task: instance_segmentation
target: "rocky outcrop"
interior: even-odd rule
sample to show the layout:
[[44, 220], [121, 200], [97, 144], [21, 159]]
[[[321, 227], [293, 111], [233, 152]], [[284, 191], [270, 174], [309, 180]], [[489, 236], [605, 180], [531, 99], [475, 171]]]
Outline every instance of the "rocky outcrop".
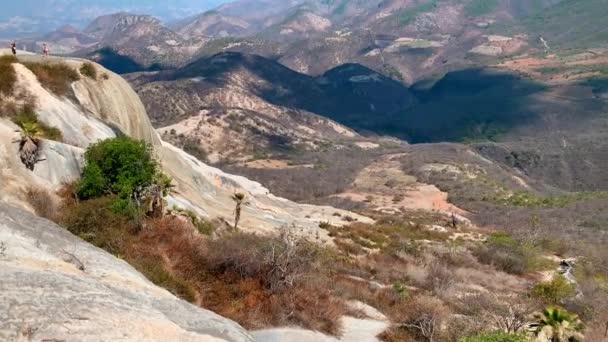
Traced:
[[[294, 227], [303, 234], [327, 239], [327, 232], [318, 228], [320, 222], [328, 222], [338, 225], [345, 223], [335, 213], [352, 216], [360, 221], [371, 221], [364, 217], [332, 208], [298, 204], [272, 195], [260, 184], [241, 177], [228, 174], [202, 163], [186, 153], [162, 141], [151, 125], [142, 102], [125, 80], [96, 64], [99, 75], [106, 75], [95, 80], [85, 77], [72, 84], [74, 98], [58, 97], [40, 85], [33, 74], [22, 65], [14, 64], [18, 79], [17, 88], [28, 91], [35, 100], [37, 113], [42, 122], [61, 129], [64, 143], [44, 141], [42, 154], [44, 161], [37, 164], [32, 175], [16, 158], [16, 146], [12, 142], [18, 138], [17, 127], [8, 121], [0, 119], [0, 152], [7, 157], [0, 160], [0, 176], [6, 176], [0, 186], [3, 199], [24, 205], [20, 197], [24, 186], [35, 184], [51, 189], [79, 176], [83, 150], [92, 142], [122, 134], [148, 141], [153, 147], [165, 171], [174, 178], [177, 190], [169, 202], [185, 209], [189, 209], [211, 218], [220, 218], [230, 221], [233, 215], [234, 204], [230, 197], [237, 191], [247, 194], [250, 204], [244, 208], [241, 226], [246, 230], [270, 232], [284, 226]], [[65, 59], [60, 61], [78, 70], [84, 61], [75, 59]], [[38, 56], [23, 56], [30, 61], [42, 61]], [[58, 62], [52, 58], [45, 63]]]
[[0, 202], [0, 300], [0, 340], [5, 341], [224, 341], [253, 341], [252, 337], [236, 323], [215, 314], [192, 305], [155, 286], [125, 262], [75, 237], [65, 230], [46, 220], [35, 217], [29, 213]]

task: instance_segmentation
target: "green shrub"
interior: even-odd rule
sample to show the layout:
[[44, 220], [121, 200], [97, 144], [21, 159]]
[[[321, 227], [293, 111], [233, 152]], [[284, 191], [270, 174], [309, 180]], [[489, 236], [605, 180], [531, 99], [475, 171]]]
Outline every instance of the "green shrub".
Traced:
[[545, 264], [538, 248], [530, 244], [521, 242], [504, 233], [496, 233], [491, 235], [486, 243], [475, 250], [474, 253], [480, 262], [492, 265], [501, 270], [513, 274], [522, 274], [526, 272], [538, 270], [544, 268]]
[[401, 25], [407, 25], [413, 21], [419, 14], [432, 11], [437, 5], [437, 1], [434, 0], [429, 2], [406, 8], [397, 13], [396, 17]]
[[79, 73], [67, 65], [62, 63], [22, 63], [36, 75], [39, 82], [46, 88], [58, 96], [65, 96], [69, 92], [71, 83], [79, 80], [80, 78]]
[[481, 333], [477, 335], [464, 338], [460, 339], [459, 342], [526, 342], [530, 340], [528, 337], [523, 334], [508, 333], [501, 331], [496, 331], [494, 332], [487, 332]]
[[488, 14], [496, 8], [499, 4], [499, 0], [469, 0], [469, 1], [465, 8], [467, 15], [474, 16], [479, 16], [483, 15]]
[[191, 210], [180, 210], [180, 212], [184, 213], [190, 220], [194, 227], [198, 230], [200, 234], [204, 235], [211, 236], [215, 230], [213, 223], [203, 218], [200, 218], [196, 213]]
[[546, 301], [553, 304], [557, 304], [561, 302], [561, 301], [574, 295], [575, 290], [575, 286], [568, 281], [564, 276], [560, 275], [555, 275], [552, 280], [538, 283], [532, 288], [532, 294], [536, 297]]
[[83, 199], [88, 199], [110, 194], [116, 195], [122, 200], [129, 200], [136, 190], [145, 188], [151, 185], [155, 177], [159, 172], [158, 164], [153, 157], [151, 146], [145, 142], [132, 139], [128, 137], [119, 137], [102, 141], [90, 146], [85, 153], [85, 166], [82, 173], [82, 177], [77, 187], [78, 196]]
[[97, 78], [97, 71], [95, 67], [92, 63], [88, 62], [86, 62], [82, 64], [82, 65], [79, 69], [80, 72], [83, 76], [88, 77], [94, 80], [98, 79]]
[[13, 92], [14, 86], [17, 80], [17, 76], [12, 64], [18, 62], [14, 56], [6, 55], [8, 56], [0, 56], [0, 95], [10, 96]]
[[528, 192], [522, 191], [524, 192], [517, 192], [505, 198], [501, 199], [502, 204], [511, 205], [519, 207], [532, 208], [537, 207], [558, 208], [562, 208], [576, 202], [585, 200], [602, 199], [608, 198], [608, 192], [603, 191], [587, 192], [576, 192], [558, 195], [548, 196], [538, 196]]

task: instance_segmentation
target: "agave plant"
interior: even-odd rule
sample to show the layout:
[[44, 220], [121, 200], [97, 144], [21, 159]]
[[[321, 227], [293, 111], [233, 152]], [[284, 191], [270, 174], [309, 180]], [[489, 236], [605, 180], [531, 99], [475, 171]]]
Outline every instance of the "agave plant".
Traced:
[[235, 212], [234, 230], [238, 230], [238, 225], [240, 221], [241, 216], [242, 206], [248, 204], [248, 202], [246, 199], [246, 194], [242, 193], [236, 193], [230, 198], [236, 203]]
[[19, 141], [19, 152], [21, 161], [28, 169], [33, 171], [35, 165], [39, 160], [39, 156], [42, 132], [41, 128], [37, 123], [31, 122], [25, 122], [21, 124], [21, 137]]
[[582, 341], [584, 337], [581, 333], [584, 327], [581, 321], [577, 315], [569, 312], [567, 310], [556, 307], [548, 307], [543, 312], [535, 315], [537, 321], [533, 326], [534, 331], [539, 341], [562, 342], [569, 342]]

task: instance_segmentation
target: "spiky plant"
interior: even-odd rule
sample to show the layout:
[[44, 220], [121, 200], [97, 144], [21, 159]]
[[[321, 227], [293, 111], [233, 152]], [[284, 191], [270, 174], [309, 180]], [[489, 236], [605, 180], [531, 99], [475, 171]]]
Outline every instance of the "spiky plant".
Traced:
[[231, 197], [235, 204], [236, 204], [235, 209], [235, 213], [234, 230], [238, 230], [238, 225], [240, 221], [241, 217], [242, 206], [248, 204], [248, 202], [246, 199], [246, 194], [242, 193], [236, 193]]
[[42, 130], [38, 124], [34, 122], [23, 122], [21, 125], [21, 137], [19, 141], [19, 152], [21, 161], [28, 169], [33, 171], [36, 163], [39, 161], [40, 146], [41, 142]]
[[584, 327], [581, 321], [577, 315], [569, 312], [564, 309], [556, 307], [548, 307], [541, 313], [537, 313], [535, 317], [537, 321], [534, 325], [534, 331], [537, 336], [542, 336], [552, 342], [566, 342], [583, 341], [583, 336], [581, 333]]

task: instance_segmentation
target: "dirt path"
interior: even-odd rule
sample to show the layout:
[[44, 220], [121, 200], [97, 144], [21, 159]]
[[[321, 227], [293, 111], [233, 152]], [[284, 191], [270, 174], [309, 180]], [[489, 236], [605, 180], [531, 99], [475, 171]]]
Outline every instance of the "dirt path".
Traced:
[[358, 202], [366, 202], [371, 207], [380, 212], [391, 213], [399, 213], [405, 210], [417, 210], [438, 211], [447, 214], [454, 213], [460, 215], [466, 215], [465, 211], [448, 202], [448, 194], [442, 191], [433, 185], [418, 182], [416, 178], [401, 170], [400, 159], [404, 154], [393, 154], [384, 156], [361, 171], [348, 189], [335, 197], [346, 198]]

